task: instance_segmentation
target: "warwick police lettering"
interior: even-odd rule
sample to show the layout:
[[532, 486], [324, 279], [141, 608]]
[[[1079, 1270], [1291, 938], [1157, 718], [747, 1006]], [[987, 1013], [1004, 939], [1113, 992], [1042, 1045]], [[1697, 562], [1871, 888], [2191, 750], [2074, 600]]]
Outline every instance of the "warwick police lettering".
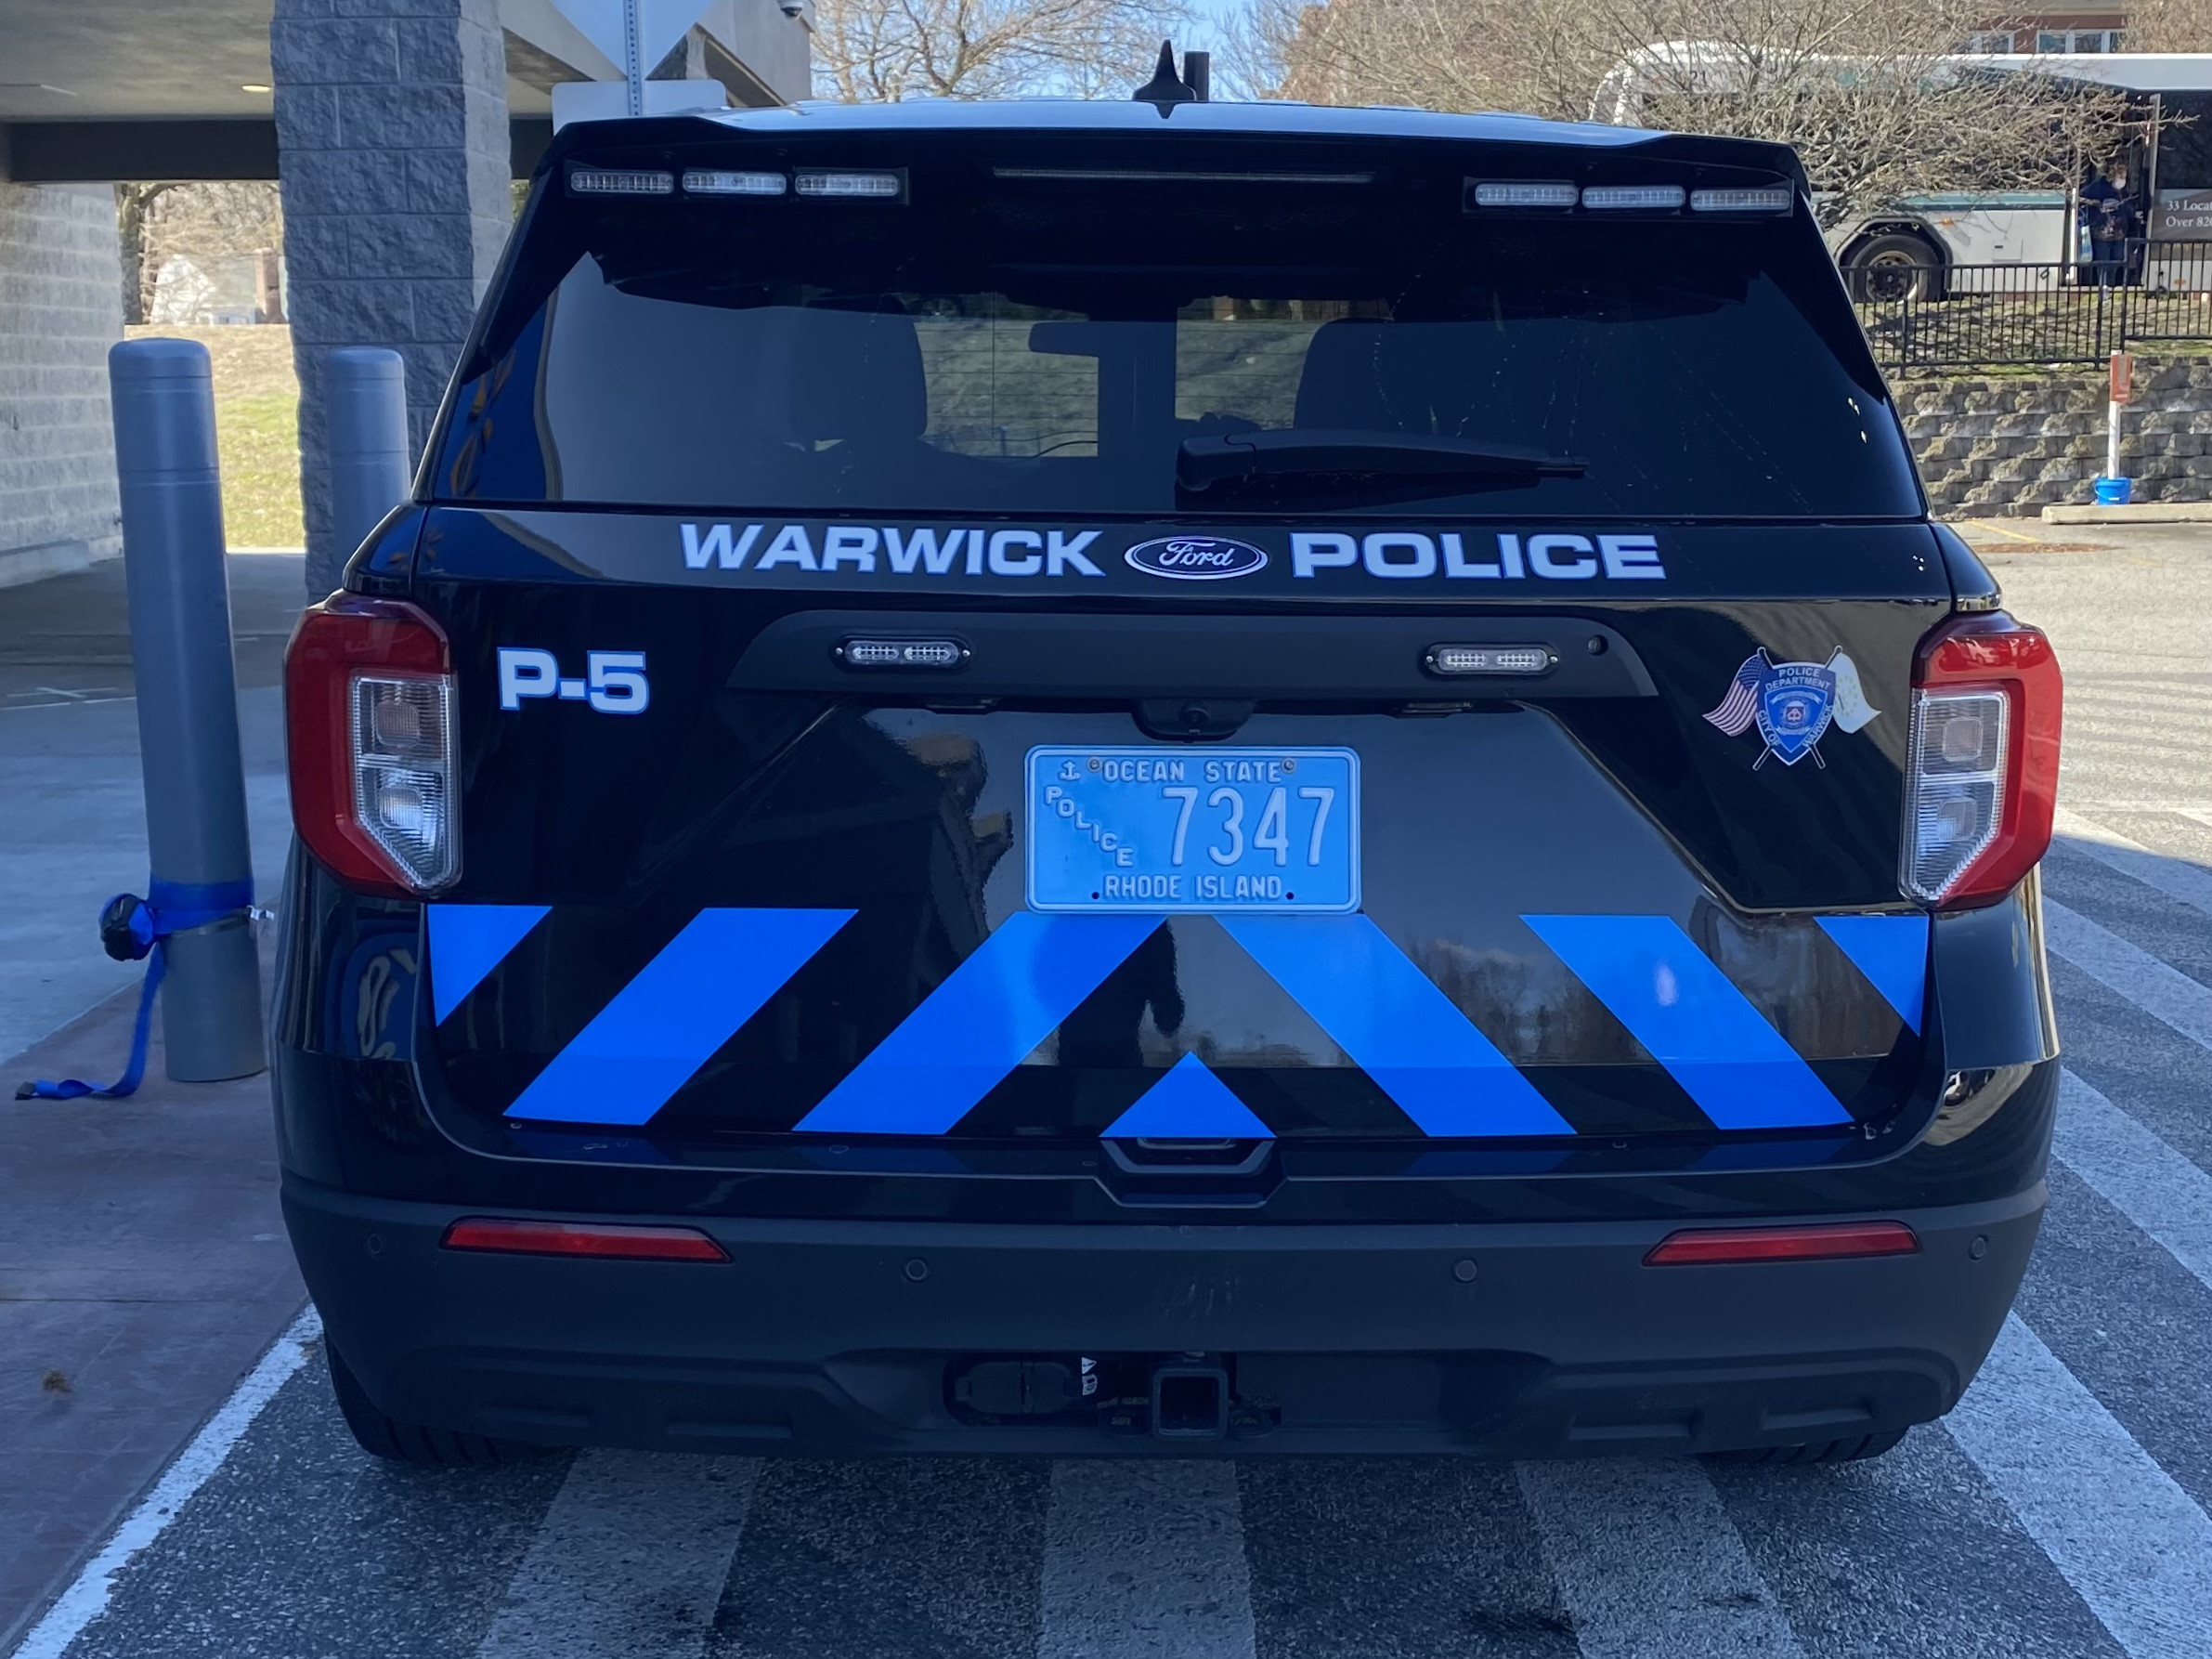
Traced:
[[1358, 535], [1336, 531], [1294, 532], [1290, 538], [1294, 575], [1308, 579], [1328, 568], [1360, 566], [1369, 577], [1395, 580], [1431, 578], [1440, 570], [1444, 579], [1520, 580], [1529, 576], [1553, 580], [1588, 580], [1601, 574], [1614, 580], [1665, 580], [1665, 572], [1654, 535], [1645, 532], [1587, 536], [1572, 533], [1495, 533], [1493, 544], [1490, 533], [1380, 530]]
[[[679, 525], [684, 566], [690, 570], [788, 572], [834, 580], [845, 576], [1045, 578], [1103, 579], [1101, 530], [1021, 527], [991, 529], [758, 522]], [[1294, 531], [1288, 537], [1292, 576], [1308, 581], [1342, 569], [1358, 581], [1664, 581], [1667, 574], [1653, 533], [1503, 532], [1387, 529]], [[1249, 576], [1268, 568], [1263, 550], [1246, 547], [1253, 559], [1230, 576]], [[1171, 545], [1139, 529], [1131, 538], [1131, 552]], [[1186, 538], [1229, 546], [1219, 538]]]

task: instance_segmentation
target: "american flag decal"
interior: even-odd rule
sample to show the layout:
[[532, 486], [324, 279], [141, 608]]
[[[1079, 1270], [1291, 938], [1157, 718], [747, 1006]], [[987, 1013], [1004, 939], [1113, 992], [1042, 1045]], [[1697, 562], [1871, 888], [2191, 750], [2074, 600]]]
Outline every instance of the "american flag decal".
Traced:
[[1759, 687], [1773, 667], [1763, 647], [1744, 660], [1737, 673], [1728, 694], [1715, 709], [1705, 714], [1704, 718], [1726, 735], [1738, 737], [1750, 727], [1756, 716]]

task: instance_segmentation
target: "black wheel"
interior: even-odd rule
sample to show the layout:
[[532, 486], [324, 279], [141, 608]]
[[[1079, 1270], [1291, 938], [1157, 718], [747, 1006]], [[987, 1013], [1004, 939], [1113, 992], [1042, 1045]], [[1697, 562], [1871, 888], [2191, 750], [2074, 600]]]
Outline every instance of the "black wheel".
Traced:
[[1724, 1452], [1708, 1455], [1712, 1462], [1727, 1465], [1799, 1466], [1855, 1462], [1880, 1457], [1900, 1443], [1907, 1431], [1901, 1429], [1824, 1442]]
[[1852, 299], [1861, 302], [1923, 301], [1940, 297], [1940, 255], [1927, 241], [1910, 234], [1899, 232], [1874, 236], [1850, 254], [1846, 270]]
[[358, 1379], [327, 1340], [323, 1344], [333, 1391], [344, 1419], [360, 1447], [375, 1457], [417, 1467], [444, 1469], [495, 1466], [518, 1462], [543, 1456], [543, 1448], [485, 1436], [399, 1422], [383, 1414], [371, 1403]]

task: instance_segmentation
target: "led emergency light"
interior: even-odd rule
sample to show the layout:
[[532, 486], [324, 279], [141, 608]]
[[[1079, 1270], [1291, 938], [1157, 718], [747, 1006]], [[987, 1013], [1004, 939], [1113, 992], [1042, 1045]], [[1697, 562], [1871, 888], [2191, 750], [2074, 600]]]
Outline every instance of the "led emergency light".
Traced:
[[775, 172], [732, 171], [689, 169], [682, 175], [683, 189], [688, 194], [779, 197], [788, 193], [789, 184], [785, 175]]
[[845, 640], [837, 648], [837, 653], [848, 666], [858, 668], [914, 668], [946, 669], [958, 666], [969, 655], [966, 647], [952, 639], [855, 639]]
[[1472, 201], [1478, 208], [1573, 208], [1581, 194], [1574, 183], [1564, 181], [1480, 181], [1472, 186]]
[[2047, 636], [1998, 610], [1956, 619], [1923, 642], [1916, 670], [1899, 882], [1906, 895], [1950, 908], [1995, 903], [2022, 881], [2048, 849], [2054, 819], [2063, 682]]
[[1589, 186], [1581, 189], [1581, 200], [1583, 208], [1591, 210], [1634, 210], [1661, 211], [1681, 209], [1685, 202], [1686, 190], [1680, 185], [1643, 185], [1639, 186]]
[[793, 176], [796, 194], [804, 197], [893, 200], [904, 196], [904, 185], [901, 173], [885, 171], [800, 171]]
[[1430, 647], [1425, 658], [1425, 666], [1430, 673], [1443, 676], [1505, 674], [1512, 675], [1538, 675], [1549, 672], [1555, 662], [1551, 651], [1543, 646], [1440, 645]]
[[1697, 189], [1691, 192], [1689, 202], [1693, 212], [1737, 213], [1789, 213], [1794, 206], [1794, 193], [1787, 187]]
[[646, 196], [670, 195], [675, 190], [675, 179], [672, 172], [653, 170], [620, 170], [578, 167], [570, 169], [567, 176], [568, 189], [572, 194]]

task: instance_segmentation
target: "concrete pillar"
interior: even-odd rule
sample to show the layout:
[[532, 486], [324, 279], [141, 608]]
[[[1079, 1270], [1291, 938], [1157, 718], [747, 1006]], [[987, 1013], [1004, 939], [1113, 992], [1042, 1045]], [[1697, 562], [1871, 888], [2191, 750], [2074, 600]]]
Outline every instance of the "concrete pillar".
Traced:
[[496, 0], [275, 0], [271, 44], [293, 338], [301, 385], [300, 438], [309, 594], [317, 597], [333, 588], [351, 546], [340, 546], [332, 529], [322, 364], [332, 346], [389, 346], [405, 359], [410, 440], [418, 452], [513, 220], [505, 63]]
[[106, 185], [23, 186], [0, 182], [0, 588], [76, 569], [120, 552], [119, 500], [106, 369], [106, 352], [122, 335], [121, 261], [113, 191]]

